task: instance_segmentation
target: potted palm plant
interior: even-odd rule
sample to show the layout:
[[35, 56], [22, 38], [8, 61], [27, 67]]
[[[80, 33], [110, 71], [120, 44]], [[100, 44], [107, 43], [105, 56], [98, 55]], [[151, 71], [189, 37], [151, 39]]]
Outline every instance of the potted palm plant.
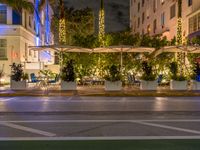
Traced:
[[61, 83], [61, 90], [77, 90], [77, 85], [75, 80], [76, 76], [75, 78], [74, 66], [74, 62], [73, 60], [69, 60], [63, 68], [62, 71], [61, 80], [62, 78]]
[[17, 64], [13, 63], [11, 66], [12, 73], [11, 76], [11, 89], [16, 90], [24, 90], [28, 87], [27, 80], [26, 82], [27, 78], [27, 74], [24, 74], [23, 70], [23, 66], [21, 64]]
[[108, 67], [108, 72], [106, 76], [105, 77], [105, 81], [106, 79], [105, 84], [105, 91], [120, 91], [122, 88], [121, 75], [119, 69], [116, 65], [110, 65], [112, 66]]
[[191, 83], [191, 89], [194, 90], [200, 90], [200, 64], [198, 63], [196, 63], [193, 70], [193, 74], [191, 78], [192, 78]]
[[187, 90], [187, 78], [182, 74], [178, 74], [178, 66], [177, 62], [174, 62], [170, 63], [170, 70], [171, 74], [170, 87], [171, 90]]
[[141, 79], [140, 88], [142, 90], [155, 90], [157, 89], [158, 81], [156, 79], [156, 75], [153, 71], [153, 67], [152, 67], [151, 63], [149, 63], [146, 61], [145, 60], [142, 64], [142, 68], [143, 72]]

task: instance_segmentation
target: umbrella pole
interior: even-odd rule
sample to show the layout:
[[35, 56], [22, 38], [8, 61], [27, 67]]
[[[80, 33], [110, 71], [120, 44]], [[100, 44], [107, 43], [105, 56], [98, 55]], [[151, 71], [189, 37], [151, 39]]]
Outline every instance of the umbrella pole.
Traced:
[[122, 74], [123, 64], [123, 59], [122, 50], [120, 53], [120, 71]]

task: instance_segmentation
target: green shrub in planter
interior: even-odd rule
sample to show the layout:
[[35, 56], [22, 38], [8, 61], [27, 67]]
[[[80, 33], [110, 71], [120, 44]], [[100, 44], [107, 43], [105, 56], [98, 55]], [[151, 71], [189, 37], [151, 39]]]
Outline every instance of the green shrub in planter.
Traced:
[[69, 60], [63, 68], [62, 71], [62, 76], [61, 77], [63, 81], [70, 82], [74, 82], [76, 77], [75, 75], [74, 68], [74, 62], [75, 61], [71, 60], [70, 61]]
[[105, 78], [105, 80], [113, 82], [118, 81], [122, 80], [121, 79], [121, 74], [118, 66], [117, 66], [113, 64], [113, 66], [112, 64], [109, 68], [108, 66], [108, 75], [107, 75], [103, 78]]
[[153, 73], [152, 65], [146, 61], [145, 60], [142, 64], [143, 75], [142, 75], [141, 79], [147, 81], [152, 81], [156, 80], [156, 76], [157, 78], [156, 74]]
[[11, 76], [11, 80], [13, 80], [17, 82], [20, 81], [22, 81], [24, 76], [23, 68], [24, 67], [20, 64], [13, 63], [11, 66], [11, 72], [12, 72]]
[[187, 77], [183, 75], [178, 75], [178, 66], [177, 62], [172, 62], [171, 64], [170, 62], [170, 67], [169, 67], [171, 74], [171, 79], [177, 81], [183, 81], [187, 80]]

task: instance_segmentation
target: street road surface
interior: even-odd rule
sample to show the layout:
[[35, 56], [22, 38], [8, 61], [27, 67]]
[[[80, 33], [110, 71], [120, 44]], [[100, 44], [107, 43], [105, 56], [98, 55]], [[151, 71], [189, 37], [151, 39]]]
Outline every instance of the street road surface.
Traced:
[[73, 140], [110, 139], [200, 139], [200, 97], [169, 97], [171, 98], [163, 97], [75, 97], [0, 97], [0, 140]]

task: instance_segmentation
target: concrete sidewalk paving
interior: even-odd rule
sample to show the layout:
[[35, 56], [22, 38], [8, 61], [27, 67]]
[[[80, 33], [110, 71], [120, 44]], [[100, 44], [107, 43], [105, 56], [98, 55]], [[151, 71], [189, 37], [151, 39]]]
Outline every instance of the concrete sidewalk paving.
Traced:
[[144, 97], [174, 97], [175, 96], [180, 97], [178, 96], [185, 97], [183, 96], [195, 97], [200, 96], [200, 91], [194, 91], [190, 90], [184, 91], [178, 91], [166, 89], [159, 89], [156, 91], [143, 91], [136, 88], [128, 87], [123, 88], [121, 91], [105, 91], [103, 87], [95, 87], [81, 86], [83, 87], [78, 87], [77, 91], [62, 91], [59, 89], [53, 88], [55, 89], [50, 88], [50, 89], [41, 90], [37, 89], [17, 90], [15, 91], [8, 88], [1, 88], [0, 91], [0, 97], [5, 97], [24, 96], [109, 96], [132, 97], [132, 96], [135, 97], [139, 96]]

